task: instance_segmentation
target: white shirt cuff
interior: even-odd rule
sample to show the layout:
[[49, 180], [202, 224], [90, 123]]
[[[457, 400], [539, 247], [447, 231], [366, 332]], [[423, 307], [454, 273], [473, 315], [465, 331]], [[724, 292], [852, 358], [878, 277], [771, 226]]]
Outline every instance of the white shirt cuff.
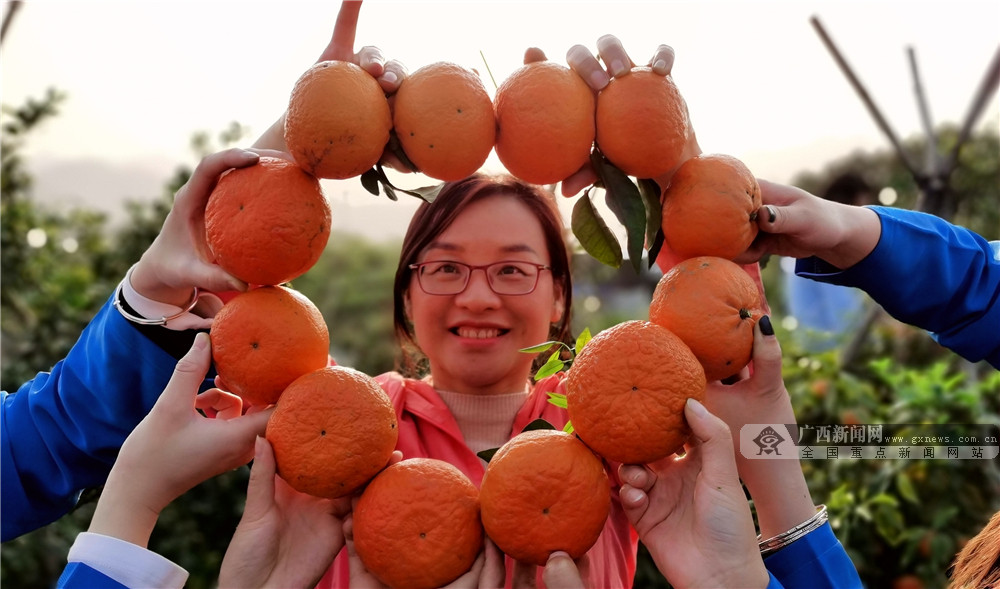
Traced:
[[[215, 314], [224, 306], [222, 300], [216, 295], [206, 291], [201, 291], [198, 303], [194, 308], [208, 317], [204, 317], [192, 312], [185, 313], [168, 321], [164, 327], [171, 330], [180, 331], [191, 329], [210, 329]], [[137, 314], [145, 318], [171, 317], [182, 311], [181, 307], [164, 303], [147, 298], [136, 291], [131, 284], [130, 280], [132, 269], [131, 267], [123, 280], [122, 289], [122, 296]]]
[[87, 565], [128, 587], [140, 587], [168, 589], [182, 589], [189, 575], [187, 571], [164, 557], [145, 548], [117, 538], [89, 532], [81, 532], [76, 538], [68, 554], [67, 562], [79, 562]]

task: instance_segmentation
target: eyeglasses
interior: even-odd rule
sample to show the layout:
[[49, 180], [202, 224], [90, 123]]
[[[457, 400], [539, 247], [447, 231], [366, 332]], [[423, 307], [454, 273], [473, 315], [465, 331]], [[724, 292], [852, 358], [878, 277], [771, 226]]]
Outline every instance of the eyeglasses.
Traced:
[[473, 270], [483, 270], [492, 291], [499, 295], [527, 295], [534, 291], [541, 271], [550, 270], [550, 266], [528, 262], [516, 261], [502, 261], [487, 265], [473, 265], [452, 261], [431, 261], [409, 265], [410, 270], [415, 270], [419, 285], [424, 292], [431, 295], [456, 295], [462, 293], [467, 287]]

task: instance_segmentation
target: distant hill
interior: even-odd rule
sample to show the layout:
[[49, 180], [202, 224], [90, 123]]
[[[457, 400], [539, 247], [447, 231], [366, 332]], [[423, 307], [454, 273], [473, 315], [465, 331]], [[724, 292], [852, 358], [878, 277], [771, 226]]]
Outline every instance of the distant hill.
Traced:
[[[34, 177], [33, 195], [37, 202], [46, 208], [89, 209], [105, 212], [113, 226], [126, 220], [124, 204], [128, 201], [147, 201], [158, 197], [175, 169], [174, 164], [152, 161], [123, 164], [119, 165], [96, 159], [55, 159], [37, 155], [27, 159], [28, 168]], [[383, 196], [376, 197], [366, 192], [358, 179], [342, 181], [323, 181], [323, 187], [333, 210], [333, 231], [356, 234], [375, 241], [402, 239], [408, 222], [419, 201], [403, 194], [398, 202], [392, 202]]]

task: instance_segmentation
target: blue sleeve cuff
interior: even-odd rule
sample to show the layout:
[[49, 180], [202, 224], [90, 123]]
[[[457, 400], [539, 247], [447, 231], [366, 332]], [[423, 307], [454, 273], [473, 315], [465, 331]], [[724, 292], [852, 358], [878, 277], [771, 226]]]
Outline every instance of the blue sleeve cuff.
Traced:
[[127, 586], [122, 584], [110, 577], [85, 564], [78, 562], [69, 562], [57, 582], [57, 589], [93, 588], [99, 587], [106, 589], [129, 589]]
[[783, 587], [790, 589], [799, 588], [828, 589], [862, 588], [861, 581], [856, 569], [841, 544], [834, 535], [828, 522], [821, 527], [764, 559], [764, 563], [767, 569]]

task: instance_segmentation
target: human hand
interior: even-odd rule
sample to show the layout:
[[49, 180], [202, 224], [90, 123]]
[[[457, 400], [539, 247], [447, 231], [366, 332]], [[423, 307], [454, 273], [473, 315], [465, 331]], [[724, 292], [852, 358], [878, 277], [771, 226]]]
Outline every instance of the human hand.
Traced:
[[868, 255], [878, 243], [881, 233], [881, 224], [877, 214], [870, 209], [822, 199], [798, 188], [758, 179], [763, 205], [758, 212], [757, 220], [760, 232], [746, 253], [736, 259], [738, 263], [755, 262], [766, 254], [803, 258], [816, 256], [841, 269], [851, 267]]
[[[247, 463], [253, 454], [253, 439], [265, 430], [270, 410], [243, 416], [241, 398], [214, 388], [198, 395], [198, 390], [209, 368], [211, 357], [209, 335], [199, 332], [190, 350], [177, 364], [169, 383], [149, 413], [128, 437], [122, 447], [91, 522], [90, 531], [116, 537], [142, 546], [146, 545], [160, 511], [181, 494], [207, 479]], [[214, 411], [216, 418], [207, 418], [198, 413], [199, 409]]]
[[315, 587], [344, 544], [343, 519], [350, 509], [350, 497], [333, 500], [311, 496], [295, 490], [277, 475], [273, 450], [265, 438], [257, 437], [254, 461], [248, 486], [246, 507], [222, 562], [219, 579], [219, 588], [282, 587]]
[[770, 424], [781, 425], [797, 423], [789, 395], [782, 378], [782, 354], [769, 317], [761, 317], [754, 329], [752, 361], [752, 374], [746, 369], [739, 375], [743, 378], [730, 386], [718, 381], [707, 384], [706, 405], [712, 412], [726, 423], [733, 434], [734, 451], [739, 475], [754, 500], [762, 536], [769, 537], [791, 528], [812, 516], [815, 510], [799, 461], [791, 458], [775, 459], [751, 459], [746, 457], [739, 446], [740, 431], [746, 424]]
[[[635, 65], [618, 38], [612, 35], [604, 35], [596, 41], [600, 62], [587, 47], [578, 44], [569, 49], [566, 57], [568, 65], [581, 76], [595, 92], [601, 91], [613, 78], [627, 75]], [[562, 182], [562, 192], [564, 196], [572, 196], [593, 183], [598, 179], [597, 174], [589, 164]], [[671, 75], [675, 56], [674, 51], [669, 45], [660, 44], [647, 64], [655, 73], [666, 76]], [[688, 143], [683, 151], [678, 164], [702, 152], [692, 127]], [[661, 176], [653, 179], [661, 189], [667, 185], [673, 174], [672, 170]], [[600, 66], [602, 61], [606, 67]]]
[[649, 465], [621, 465], [619, 472], [623, 484], [620, 493], [625, 511], [660, 571], [674, 587], [766, 587], [769, 579], [757, 546], [756, 535], [748, 504], [737, 475], [731, 435], [724, 422], [695, 400], [689, 399], [685, 408], [685, 415], [694, 436], [682, 458], [670, 457]]
[[261, 155], [289, 156], [277, 152], [245, 150], [234, 148], [207, 156], [197, 166], [188, 182], [178, 190], [172, 207], [159, 233], [132, 271], [130, 278], [132, 286], [139, 294], [156, 301], [180, 306], [189, 300], [195, 287], [213, 292], [240, 291], [246, 290], [246, 284], [215, 265], [205, 237], [205, 209], [211, 194], [222, 174], [231, 168], [242, 168], [255, 165]]

